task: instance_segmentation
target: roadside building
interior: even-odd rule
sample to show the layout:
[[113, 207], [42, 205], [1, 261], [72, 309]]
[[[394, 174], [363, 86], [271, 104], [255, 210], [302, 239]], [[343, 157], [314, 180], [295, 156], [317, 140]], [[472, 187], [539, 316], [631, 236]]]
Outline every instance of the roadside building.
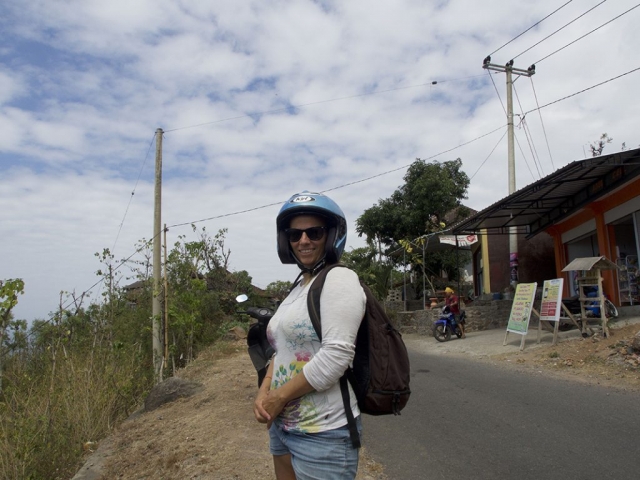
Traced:
[[519, 236], [518, 281], [527, 282], [564, 277], [564, 296], [574, 295], [576, 287], [575, 274], [562, 273], [562, 269], [575, 258], [603, 256], [618, 264], [619, 270], [603, 271], [603, 288], [606, 295], [617, 305], [633, 305], [639, 303], [637, 279], [640, 248], [640, 148], [574, 162], [499, 201], [456, 225], [453, 230], [455, 234], [477, 234], [481, 239], [481, 245], [473, 249], [474, 283], [478, 293], [499, 292], [509, 284], [510, 274], [508, 239], [511, 227], [515, 227]]

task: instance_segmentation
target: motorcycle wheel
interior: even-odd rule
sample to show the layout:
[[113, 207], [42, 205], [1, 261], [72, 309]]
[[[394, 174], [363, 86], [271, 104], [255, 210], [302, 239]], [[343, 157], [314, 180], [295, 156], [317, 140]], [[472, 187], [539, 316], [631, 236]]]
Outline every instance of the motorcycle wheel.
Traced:
[[560, 323], [558, 330], [561, 331], [568, 331], [576, 327], [575, 326], [575, 325], [571, 323]]
[[454, 332], [457, 338], [461, 338], [462, 336], [462, 332], [459, 326], [456, 326], [455, 331], [456, 332]]
[[617, 309], [613, 303], [609, 300], [605, 298], [604, 304], [605, 302], [605, 313], [608, 318], [614, 318], [618, 317], [618, 313]]
[[438, 325], [433, 329], [435, 339], [440, 342], [444, 342], [450, 340], [451, 336], [451, 332], [452, 331], [448, 330], [445, 331], [445, 329], [443, 325]]

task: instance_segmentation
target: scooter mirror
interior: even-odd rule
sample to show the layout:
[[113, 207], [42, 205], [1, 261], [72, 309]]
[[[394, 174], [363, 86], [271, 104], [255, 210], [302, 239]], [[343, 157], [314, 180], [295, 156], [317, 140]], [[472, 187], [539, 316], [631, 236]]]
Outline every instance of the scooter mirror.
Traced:
[[236, 297], [236, 301], [239, 303], [242, 303], [247, 301], [248, 300], [248, 296], [245, 294], [241, 294]]

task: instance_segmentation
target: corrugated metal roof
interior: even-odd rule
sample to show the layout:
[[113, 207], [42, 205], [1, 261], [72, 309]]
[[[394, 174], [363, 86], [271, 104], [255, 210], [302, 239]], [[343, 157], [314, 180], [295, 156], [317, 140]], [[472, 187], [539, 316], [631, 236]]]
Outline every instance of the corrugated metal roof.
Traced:
[[563, 272], [574, 271], [597, 269], [605, 270], [606, 269], [617, 269], [619, 268], [615, 263], [603, 256], [598, 257], [585, 257], [577, 258], [570, 262], [566, 267], [562, 269]]
[[510, 227], [516, 227], [518, 232], [526, 234], [529, 238], [574, 213], [589, 203], [604, 196], [633, 179], [640, 174], [640, 149], [635, 149], [604, 156], [573, 162], [536, 182], [514, 193], [459, 223], [452, 228], [453, 233], [478, 233], [485, 228], [489, 234], [508, 234]]

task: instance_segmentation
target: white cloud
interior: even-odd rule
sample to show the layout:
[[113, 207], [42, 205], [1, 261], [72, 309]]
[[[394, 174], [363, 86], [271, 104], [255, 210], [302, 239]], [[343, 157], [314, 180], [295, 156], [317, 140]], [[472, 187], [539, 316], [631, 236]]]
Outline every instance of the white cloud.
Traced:
[[[354, 183], [329, 193], [347, 213], [351, 229], [360, 213], [401, 186], [404, 168], [417, 157], [443, 161], [461, 157], [466, 173], [474, 175], [467, 204], [479, 210], [507, 195], [506, 143], [500, 131], [484, 136], [507, 122], [497, 92], [505, 103], [505, 76], [494, 73], [495, 88], [482, 65], [483, 58], [560, 6], [550, 0], [512, 4], [497, 1], [477, 2], [364, 1], [234, 2], [71, 2], [34, 0], [26, 3], [12, 0], [0, 6], [0, 224], [0, 278], [24, 277], [27, 289], [15, 313], [25, 318], [42, 317], [57, 307], [59, 290], [85, 290], [97, 280], [94, 273], [100, 266], [93, 254], [114, 246], [118, 259], [134, 253], [136, 240], [152, 236], [154, 131], [164, 128], [163, 220], [170, 225], [224, 215], [282, 201], [299, 189], [322, 190]], [[537, 111], [524, 117], [546, 175], [552, 171], [546, 140], [556, 168], [583, 157], [587, 144], [606, 131], [615, 139], [605, 152], [640, 144], [635, 123], [640, 107], [634, 96], [639, 73], [634, 73], [541, 110], [546, 138]], [[518, 115], [639, 67], [637, 9], [539, 63], [532, 83], [525, 77], [516, 81]], [[227, 227], [232, 269], [247, 269], [259, 286], [296, 276], [295, 267], [280, 265], [276, 254], [273, 222], [277, 205], [236, 216], [225, 216], [197, 224], [212, 233]], [[500, 65], [515, 57], [515, 66], [523, 69], [635, 5], [631, 0], [608, 2], [521, 56], [516, 56], [594, 5], [573, 2], [491, 56]], [[523, 129], [516, 130], [529, 167], [517, 147], [517, 181], [519, 188], [538, 178]], [[169, 244], [192, 231], [184, 226], [170, 229]], [[348, 245], [359, 246], [364, 241], [350, 232]], [[119, 227], [131, 199], [125, 223]]]

